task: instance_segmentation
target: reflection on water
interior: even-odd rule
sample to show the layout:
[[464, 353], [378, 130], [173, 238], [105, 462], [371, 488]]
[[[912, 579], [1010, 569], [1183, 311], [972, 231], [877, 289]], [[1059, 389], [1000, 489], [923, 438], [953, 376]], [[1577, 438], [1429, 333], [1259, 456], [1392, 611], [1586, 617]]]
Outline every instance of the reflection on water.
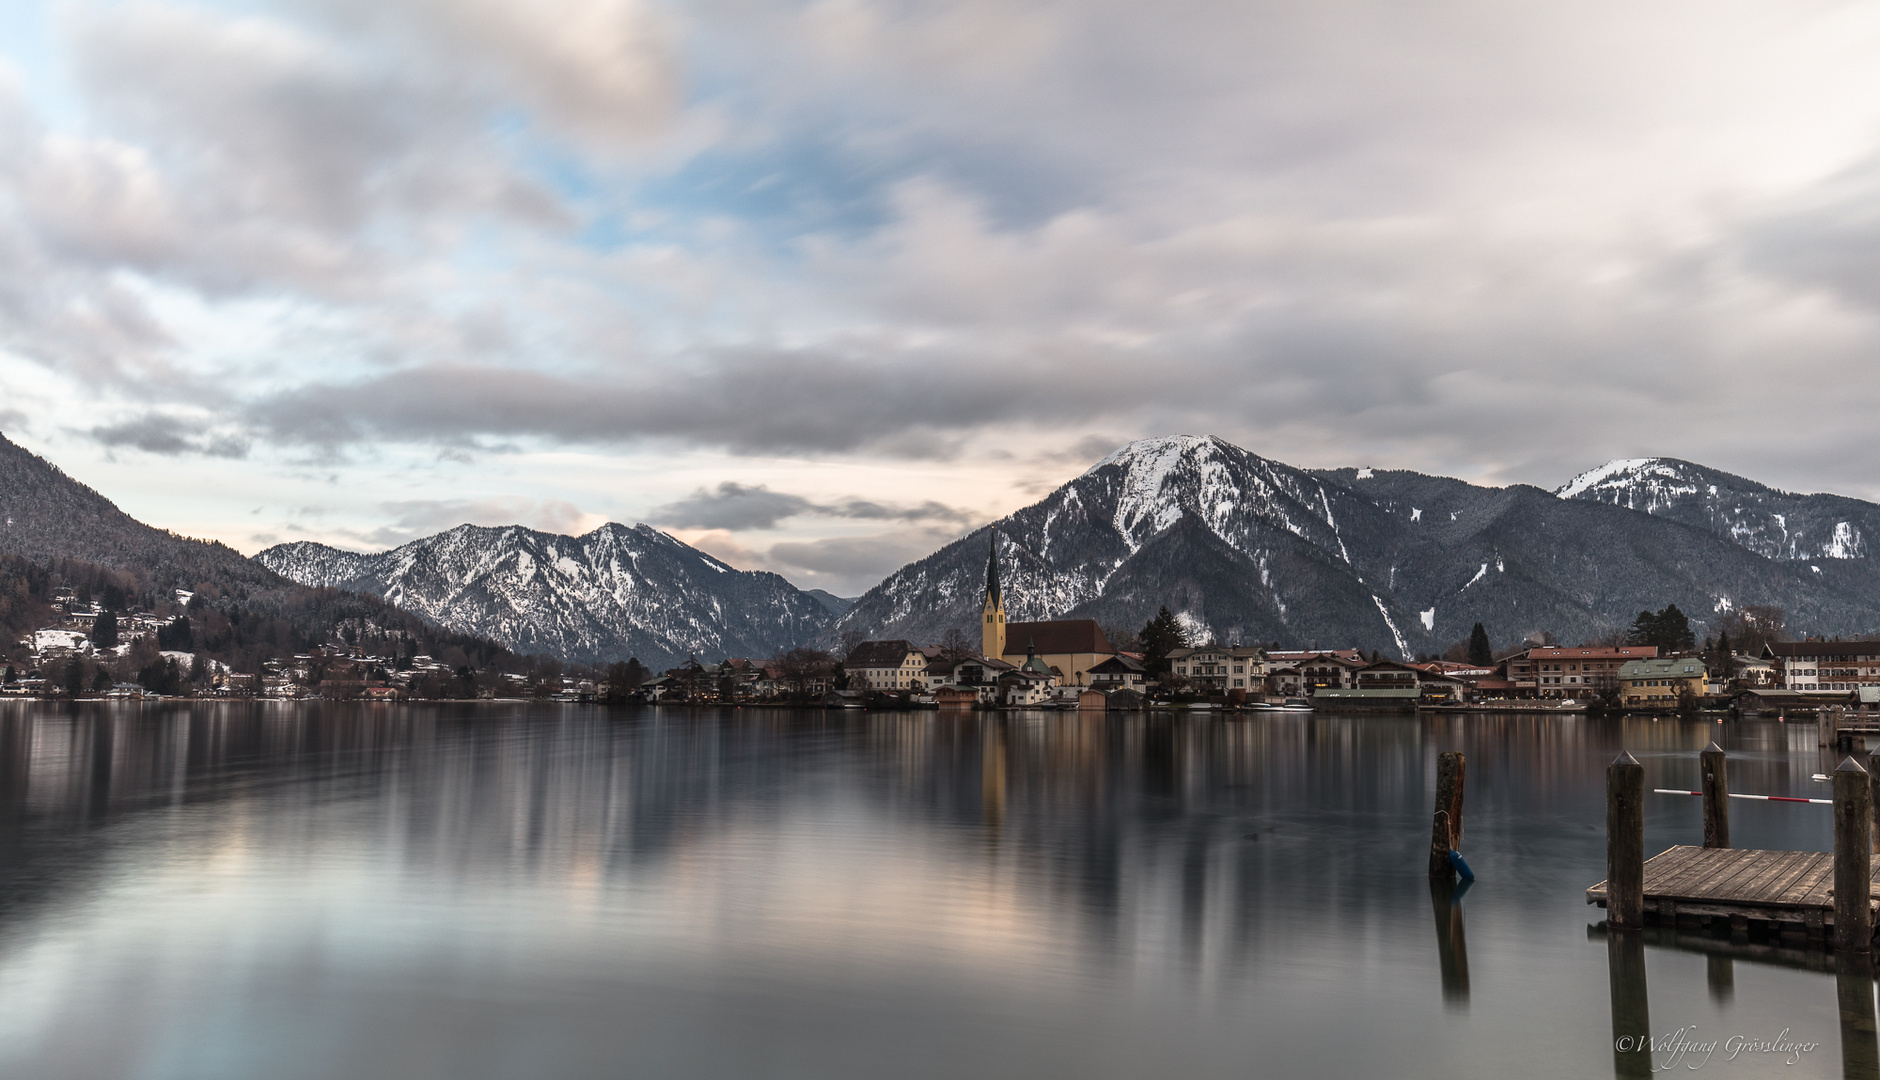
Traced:
[[[1735, 790], [1813, 795], [1818, 756], [1812, 726], [1595, 720], [1571, 716], [1156, 718], [592, 709], [586, 707], [257, 705], [62, 707], [0, 704], [0, 1074], [42, 1077], [1183, 1076], [1581, 1076], [1649, 1074], [1650, 1058], [1615, 1050], [1619, 1033], [1678, 1029], [1819, 1041], [1784, 1076], [1836, 1076], [1874, 1060], [1872, 975], [1726, 955], [1640, 935], [1589, 935], [1583, 888], [1603, 875], [1603, 768], [1623, 744], [1647, 765], [1647, 787], [1696, 787], [1697, 751], [1714, 736], [1729, 752]], [[1480, 878], [1469, 891], [1425, 875], [1437, 754], [1468, 753], [1468, 857]], [[1731, 809], [1738, 846], [1826, 849], [1830, 820], [1815, 808], [1749, 802]], [[1697, 800], [1666, 797], [1648, 806], [1647, 849], [1702, 837]], [[1709, 1063], [1721, 1075], [1761, 1075], [1769, 1060]]]

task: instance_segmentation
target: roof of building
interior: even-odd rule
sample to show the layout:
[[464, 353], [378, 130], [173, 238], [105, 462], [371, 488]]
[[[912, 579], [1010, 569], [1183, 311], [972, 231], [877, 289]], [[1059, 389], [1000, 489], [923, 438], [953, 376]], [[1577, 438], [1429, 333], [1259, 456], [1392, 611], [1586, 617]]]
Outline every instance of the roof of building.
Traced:
[[1293, 663], [1302, 662], [1329, 656], [1349, 661], [1364, 662], [1365, 657], [1361, 649], [1334, 649], [1332, 650], [1274, 650], [1267, 653], [1269, 659], [1276, 662]]
[[1631, 660], [1620, 666], [1618, 674], [1620, 678], [1683, 677], [1706, 675], [1706, 670], [1701, 658], [1685, 656]]
[[1128, 654], [1118, 653], [1093, 666], [1088, 670], [1093, 674], [1140, 673], [1145, 672], [1145, 666], [1142, 661]]
[[1020, 646], [1035, 647], [1039, 654], [1094, 653], [1112, 653], [1116, 652], [1096, 621], [1090, 619], [1032, 622], [1013, 622], [1006, 625], [1006, 655], [1017, 654]]
[[1880, 641], [1866, 640], [1862, 641], [1831, 641], [1776, 642], [1768, 644], [1765, 649], [1765, 656], [1777, 658], [1789, 658], [1799, 656], [1844, 656], [1867, 655], [1880, 656]]
[[1658, 657], [1658, 647], [1649, 645], [1631, 646], [1536, 647], [1527, 651], [1527, 658], [1531, 660], [1548, 659], [1644, 659]]
[[877, 641], [865, 641], [857, 644], [847, 655], [845, 666], [851, 669], [861, 667], [898, 667], [902, 665], [909, 653], [924, 655], [905, 638]]
[[1265, 658], [1265, 650], [1255, 646], [1225, 645], [1205, 645], [1193, 647], [1182, 647], [1170, 650], [1168, 657], [1172, 660], [1183, 659], [1202, 652], [1211, 652], [1227, 655], [1237, 659]]

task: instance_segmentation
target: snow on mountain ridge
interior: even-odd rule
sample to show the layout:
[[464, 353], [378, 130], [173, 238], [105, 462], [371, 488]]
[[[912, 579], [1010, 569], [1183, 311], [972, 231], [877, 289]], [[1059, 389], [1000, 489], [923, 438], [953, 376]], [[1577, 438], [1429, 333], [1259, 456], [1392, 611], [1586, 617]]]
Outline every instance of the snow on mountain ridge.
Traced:
[[516, 527], [459, 526], [375, 555], [359, 555], [305, 542], [269, 548], [254, 559], [292, 579], [316, 579], [335, 587], [374, 593], [443, 625], [489, 636], [523, 652], [544, 652], [575, 660], [601, 662], [635, 656], [656, 667], [672, 666], [690, 655], [709, 660], [732, 656], [768, 656], [819, 634], [835, 617], [826, 605], [771, 573], [739, 571], [651, 526], [609, 523], [577, 538]]

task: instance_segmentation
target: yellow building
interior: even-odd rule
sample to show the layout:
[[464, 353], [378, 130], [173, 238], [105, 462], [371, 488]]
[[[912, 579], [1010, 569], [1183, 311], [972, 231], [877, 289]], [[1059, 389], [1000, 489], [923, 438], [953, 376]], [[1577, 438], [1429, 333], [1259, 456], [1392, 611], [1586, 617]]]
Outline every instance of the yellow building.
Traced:
[[998, 572], [997, 529], [991, 531], [985, 602], [982, 611], [982, 657], [1001, 659], [1018, 669], [1034, 656], [1056, 676], [1059, 686], [1090, 686], [1090, 670], [1116, 655], [1116, 651], [1094, 619], [1008, 623]]
[[1698, 657], [1665, 657], [1627, 661], [1619, 668], [1618, 675], [1622, 705], [1627, 709], [1677, 708], [1686, 692], [1693, 697], [1702, 697], [1706, 691], [1707, 672], [1703, 662]]

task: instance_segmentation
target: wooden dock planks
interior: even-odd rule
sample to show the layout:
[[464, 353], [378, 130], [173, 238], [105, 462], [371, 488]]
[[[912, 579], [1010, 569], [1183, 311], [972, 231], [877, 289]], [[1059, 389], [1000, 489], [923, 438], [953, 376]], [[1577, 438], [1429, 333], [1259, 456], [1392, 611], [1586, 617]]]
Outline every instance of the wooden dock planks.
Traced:
[[[1678, 844], [1645, 861], [1644, 890], [1647, 911], [1661, 914], [1737, 915], [1778, 922], [1832, 922], [1833, 859], [1830, 853], [1706, 848]], [[1607, 883], [1602, 881], [1586, 890], [1587, 903], [1605, 904]]]

